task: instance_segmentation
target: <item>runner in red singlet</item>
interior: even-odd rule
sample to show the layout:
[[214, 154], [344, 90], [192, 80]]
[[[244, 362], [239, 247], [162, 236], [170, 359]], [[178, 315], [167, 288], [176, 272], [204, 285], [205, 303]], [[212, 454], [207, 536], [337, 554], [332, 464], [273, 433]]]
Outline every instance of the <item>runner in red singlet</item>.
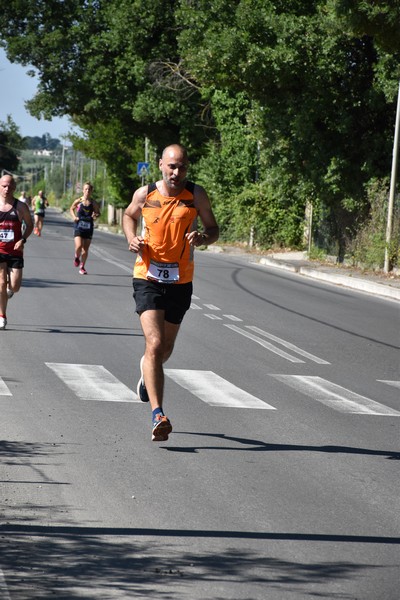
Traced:
[[33, 223], [28, 205], [13, 197], [16, 186], [14, 178], [10, 175], [3, 175], [0, 180], [0, 329], [5, 329], [7, 325], [7, 319], [6, 315], [8, 299], [20, 290], [24, 263], [23, 254], [24, 245], [33, 230]]

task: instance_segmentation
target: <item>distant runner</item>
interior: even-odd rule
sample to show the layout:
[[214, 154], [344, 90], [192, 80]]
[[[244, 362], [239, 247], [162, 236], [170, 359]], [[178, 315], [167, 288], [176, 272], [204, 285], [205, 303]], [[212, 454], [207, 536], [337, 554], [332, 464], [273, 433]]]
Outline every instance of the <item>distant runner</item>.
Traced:
[[32, 206], [34, 214], [34, 234], [40, 237], [42, 232], [44, 219], [45, 215], [45, 209], [50, 205], [46, 199], [42, 190], [40, 190], [37, 195], [33, 198], [32, 202]]
[[33, 226], [31, 215], [28, 206], [13, 196], [16, 186], [14, 178], [8, 174], [0, 178], [0, 329], [4, 330], [8, 324], [6, 315], [8, 299], [20, 290], [24, 265], [23, 252], [25, 242], [32, 232]]
[[83, 196], [75, 200], [70, 207], [70, 213], [74, 221], [74, 243], [75, 247], [74, 266], [79, 268], [80, 275], [86, 275], [87, 272], [85, 267], [94, 230], [94, 220], [100, 216], [100, 208], [96, 201], [91, 199], [91, 195], [93, 191], [93, 186], [90, 182], [86, 182], [83, 186]]

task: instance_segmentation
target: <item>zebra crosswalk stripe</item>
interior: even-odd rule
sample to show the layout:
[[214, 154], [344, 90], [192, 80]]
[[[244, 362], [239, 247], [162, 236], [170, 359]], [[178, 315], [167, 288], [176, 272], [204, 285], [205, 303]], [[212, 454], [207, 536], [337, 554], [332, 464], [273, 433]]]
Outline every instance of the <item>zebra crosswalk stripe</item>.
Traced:
[[45, 364], [80, 398], [84, 400], [123, 402], [141, 402], [136, 394], [121, 382], [103, 366], [99, 365], [72, 364], [64, 363], [52, 363], [46, 362]]
[[1, 377], [0, 378], [0, 396], [12, 396], [12, 395], [9, 389]]
[[274, 407], [234, 385], [211, 371], [188, 370], [174, 369], [165, 369], [165, 374], [178, 384], [211, 406], [217, 406], [241, 408], [276, 410]]
[[[274, 406], [238, 387], [211, 371], [176, 369], [165, 369], [165, 375], [173, 381], [210, 406], [253, 409], [276, 410]], [[339, 412], [366, 415], [391, 416], [400, 416], [399, 411], [317, 376], [271, 374], [270, 376], [321, 403]], [[73, 364], [65, 363], [45, 363], [81, 400], [141, 403], [134, 392], [120, 381], [102, 365]], [[11, 392], [0, 376], [0, 395], [12, 396]], [[395, 387], [400, 387], [400, 383], [396, 381], [377, 380]]]
[[349, 390], [317, 376], [282, 375], [276, 374], [273, 377], [302, 393], [340, 412], [346, 413], [376, 415], [385, 416], [400, 416], [400, 412]]
[[386, 380], [377, 380], [377, 381], [393, 387], [399, 388], [400, 390], [400, 381]]

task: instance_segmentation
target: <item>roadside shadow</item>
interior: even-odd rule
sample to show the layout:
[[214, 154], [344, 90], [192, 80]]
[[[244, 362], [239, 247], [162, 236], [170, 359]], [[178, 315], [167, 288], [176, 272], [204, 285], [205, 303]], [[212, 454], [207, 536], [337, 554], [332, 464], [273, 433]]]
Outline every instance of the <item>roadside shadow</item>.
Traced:
[[[254, 532], [226, 530], [86, 527], [74, 526], [41, 526], [22, 524], [0, 526], [2, 542], [1, 568], [10, 597], [71, 600], [87, 597], [109, 598], [113, 597], [134, 598], [157, 598], [161, 600], [185, 600], [198, 595], [200, 585], [205, 597], [219, 598], [215, 595], [215, 585], [222, 586], [226, 592], [241, 591], [236, 597], [258, 599], [267, 597], [268, 589], [278, 591], [283, 599], [289, 593], [309, 593], [311, 589], [322, 598], [344, 598], [338, 582], [351, 581], [383, 566], [363, 563], [359, 560], [287, 560], [286, 542], [312, 543], [399, 544], [398, 538], [301, 534], [286, 532]], [[271, 541], [284, 543], [271, 545]]]
[[47, 456], [50, 449], [53, 455], [56, 448], [60, 447], [62, 444], [39, 442], [33, 442], [9, 440], [4, 440], [0, 440], [0, 457], [4, 465], [4, 459], [10, 458], [17, 459], [15, 458], [27, 457], [31, 458], [38, 457]]
[[87, 335], [102, 336], [140, 337], [144, 337], [142, 331], [135, 331], [131, 328], [127, 328], [109, 327], [105, 326], [101, 327], [91, 327], [86, 325], [78, 326], [61, 325], [50, 327], [52, 326], [42, 326], [38, 325], [33, 327], [31, 323], [25, 325], [24, 323], [12, 323], [8, 328], [8, 332], [16, 331], [20, 331], [36, 333], [55, 334], [80, 335], [87, 336]]
[[104, 283], [100, 281], [96, 283], [93, 278], [100, 277], [105, 277], [109, 278], [116, 277], [120, 278], [122, 277], [126, 277], [127, 283], [117, 284], [113, 282], [111, 287], [115, 288], [129, 288], [130, 286], [129, 276], [119, 275], [109, 275], [92, 272], [89, 275], [81, 276], [75, 272], [76, 277], [77, 276], [76, 280], [46, 279], [30, 278], [28, 277], [23, 280], [22, 284], [22, 288], [30, 288], [44, 289], [55, 288], [53, 289], [75, 286], [89, 285], [92, 287], [103, 287]]
[[[7, 511], [19, 509], [13, 521], [7, 513], [7, 521], [0, 524], [0, 593], [6, 591], [9, 598], [33, 598], [65, 600], [76, 600], [89, 597], [104, 598], [156, 598], [160, 600], [185, 600], [198, 596], [199, 588], [208, 597], [218, 600], [215, 591], [217, 585], [235, 597], [258, 599], [266, 598], [270, 589], [284, 598], [296, 593], [300, 596], [311, 593], [330, 600], [343, 599], [343, 585], [388, 567], [360, 561], [360, 545], [379, 545], [379, 551], [400, 544], [399, 537], [282, 531], [268, 531], [256, 524], [255, 530], [140, 527], [110, 527], [77, 525], [68, 518], [72, 506], [52, 504], [22, 505], [12, 505]], [[36, 464], [51, 454], [63, 453], [65, 444], [4, 440], [0, 442], [0, 458], [14, 460], [16, 464], [32, 462]], [[337, 549], [338, 560], [316, 558], [310, 560], [308, 551], [302, 558], [302, 549], [311, 544], [331, 545], [332, 551], [339, 544], [354, 544], [356, 560], [344, 560]], [[218, 438], [229, 439], [241, 444], [259, 446], [259, 441], [216, 434]], [[298, 551], [288, 560], [288, 549], [298, 543]], [[41, 524], [50, 520], [63, 524]]]

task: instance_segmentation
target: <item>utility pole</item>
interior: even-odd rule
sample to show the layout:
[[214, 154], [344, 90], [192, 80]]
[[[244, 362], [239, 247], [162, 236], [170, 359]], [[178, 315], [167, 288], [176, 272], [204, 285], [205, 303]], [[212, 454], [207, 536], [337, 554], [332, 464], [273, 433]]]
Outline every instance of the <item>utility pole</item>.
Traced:
[[395, 196], [397, 175], [397, 168], [398, 152], [399, 138], [400, 116], [400, 81], [399, 86], [398, 95], [394, 138], [393, 151], [391, 178], [389, 197], [386, 233], [385, 255], [384, 262], [384, 272], [387, 273], [391, 270], [390, 259], [390, 247], [392, 231], [393, 217], [393, 209]]
[[[149, 140], [146, 136], [145, 138], [145, 163], [147, 164], [149, 161], [148, 154], [149, 156]], [[141, 175], [141, 185], [144, 186], [145, 178], [147, 175], [148, 174], [146, 169], [143, 169]]]

